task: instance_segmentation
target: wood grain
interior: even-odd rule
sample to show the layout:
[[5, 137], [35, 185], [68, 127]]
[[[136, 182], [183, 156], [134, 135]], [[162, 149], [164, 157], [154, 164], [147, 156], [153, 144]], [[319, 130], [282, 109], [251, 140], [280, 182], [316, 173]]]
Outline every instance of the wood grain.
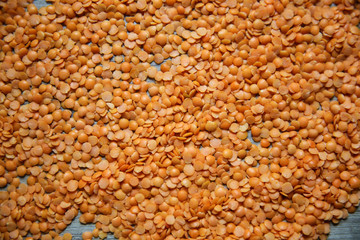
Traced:
[[360, 209], [358, 208], [356, 212], [354, 214], [350, 214], [348, 218], [347, 219], [342, 221], [338, 224], [334, 226], [332, 224], [331, 228], [331, 231], [328, 240], [341, 240], [339, 239], [346, 240], [359, 240], [360, 238]]

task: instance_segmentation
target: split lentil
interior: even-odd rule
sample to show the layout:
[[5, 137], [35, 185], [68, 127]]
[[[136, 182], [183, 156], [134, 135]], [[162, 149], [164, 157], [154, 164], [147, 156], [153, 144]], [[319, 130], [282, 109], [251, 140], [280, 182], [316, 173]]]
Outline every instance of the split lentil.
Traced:
[[[39, 9], [29, 0], [5, 0], [0, 2], [0, 213], [0, 239], [73, 239], [70, 233], [59, 234], [80, 214], [80, 223], [95, 223], [95, 230], [81, 234], [83, 239], [104, 238], [110, 233], [119, 239], [183, 239], [188, 238], [211, 239], [326, 239], [330, 231], [330, 222], [336, 223], [356, 210], [360, 196], [360, 43], [360, 2], [351, 0], [260, 0], [220, 0], [210, 1], [172, 0], [83, 0], [63, 0], [49, 1], [50, 5]], [[19, 180], [26, 176], [26, 184]]]

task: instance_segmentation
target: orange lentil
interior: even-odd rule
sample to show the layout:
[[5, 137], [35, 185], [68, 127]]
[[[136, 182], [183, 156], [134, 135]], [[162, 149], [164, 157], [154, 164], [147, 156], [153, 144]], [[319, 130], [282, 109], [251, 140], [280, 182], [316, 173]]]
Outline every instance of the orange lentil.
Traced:
[[94, 223], [94, 230], [82, 233], [82, 239], [105, 238], [110, 234], [119, 239], [181, 239], [185, 238], [218, 239], [326, 239], [330, 231], [329, 222], [337, 223], [357, 209], [360, 187], [358, 154], [360, 141], [358, 123], [359, 116], [360, 32], [358, 25], [360, 13], [355, 0], [333, 4], [329, 1], [238, 1], [234, 0], [208, 1], [145, 0], [123, 1], [105, 0], [93, 5], [86, 1], [56, 1], [38, 9], [34, 4], [21, 1], [6, 0], [0, 9], [1, 36], [0, 67], [0, 142], [1, 146], [0, 179], [0, 239], [73, 239], [67, 227], [79, 213], [81, 224]]

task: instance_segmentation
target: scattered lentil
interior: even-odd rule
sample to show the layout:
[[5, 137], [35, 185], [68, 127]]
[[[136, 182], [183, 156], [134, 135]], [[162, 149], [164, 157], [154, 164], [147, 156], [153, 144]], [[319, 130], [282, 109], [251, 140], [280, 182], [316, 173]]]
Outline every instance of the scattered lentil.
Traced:
[[[110, 233], [120, 239], [289, 239], [325, 239], [330, 230], [329, 221], [336, 223], [355, 211], [360, 199], [359, 135], [360, 105], [360, 31], [357, 26], [360, 20], [360, 2], [347, 0], [339, 1], [284, 1], [217, 0], [213, 1], [159, 0], [50, 1], [50, 6], [39, 8], [25, 0], [7, 0], [1, 2], [0, 15], [0, 192], [0, 239], [72, 239], [71, 233], [60, 235], [79, 213], [81, 223], [95, 223], [95, 230], [81, 234], [83, 239], [104, 238]], [[26, 184], [20, 182], [20, 177], [27, 177]]]

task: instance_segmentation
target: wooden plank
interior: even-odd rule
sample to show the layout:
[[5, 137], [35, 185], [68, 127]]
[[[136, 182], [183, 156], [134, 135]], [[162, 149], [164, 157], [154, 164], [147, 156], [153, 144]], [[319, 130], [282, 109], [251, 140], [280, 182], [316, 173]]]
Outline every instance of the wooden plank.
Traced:
[[358, 208], [356, 212], [354, 214], [350, 214], [348, 218], [347, 219], [342, 221], [338, 224], [334, 226], [332, 224], [331, 228], [331, 231], [328, 240], [341, 240], [339, 239], [346, 240], [359, 240], [360, 238], [360, 209]]

